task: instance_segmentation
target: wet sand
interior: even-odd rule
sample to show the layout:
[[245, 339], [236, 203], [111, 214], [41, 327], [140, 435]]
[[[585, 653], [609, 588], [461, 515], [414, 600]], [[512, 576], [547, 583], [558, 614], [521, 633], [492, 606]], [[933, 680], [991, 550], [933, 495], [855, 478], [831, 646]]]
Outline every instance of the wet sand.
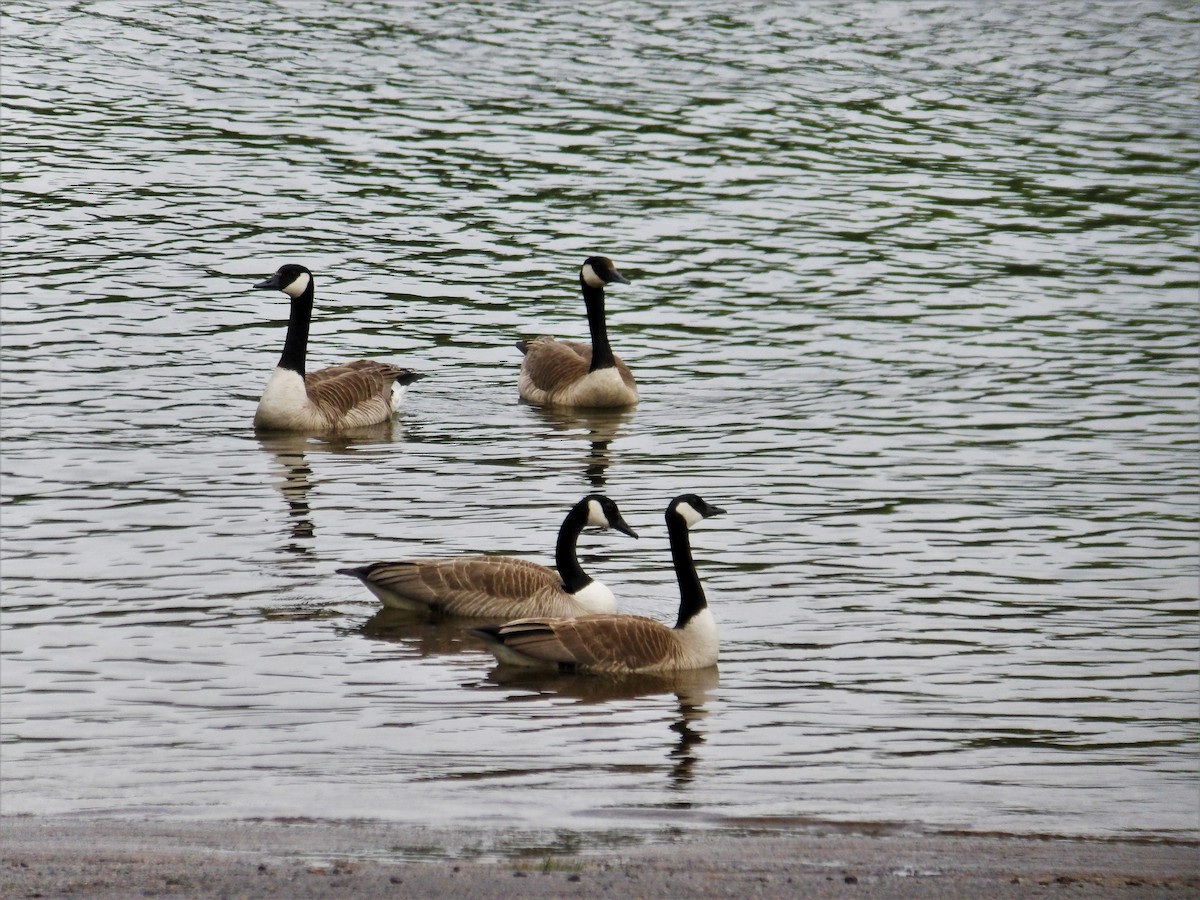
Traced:
[[304, 821], [178, 822], [8, 817], [0, 820], [0, 896], [7, 898], [54, 897], [454, 897], [458, 898], [597, 897], [631, 898], [724, 897], [1016, 898], [1021, 897], [1123, 898], [1200, 896], [1200, 845], [1193, 843], [1042, 839], [978, 835], [934, 835], [883, 831], [876, 833], [748, 829], [668, 831], [647, 841], [647, 832], [555, 832], [542, 835], [498, 830], [446, 831], [384, 823]]

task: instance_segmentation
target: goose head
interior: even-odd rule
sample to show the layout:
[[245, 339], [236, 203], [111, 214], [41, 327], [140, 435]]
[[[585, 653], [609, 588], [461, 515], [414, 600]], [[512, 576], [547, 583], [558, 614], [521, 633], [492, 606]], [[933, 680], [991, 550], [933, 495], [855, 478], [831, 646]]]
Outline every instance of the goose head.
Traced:
[[301, 296], [312, 284], [312, 274], [306, 267], [296, 264], [284, 264], [271, 277], [253, 286], [257, 289], [268, 289], [279, 290], [293, 298]]
[[616, 268], [611, 259], [603, 256], [592, 256], [585, 260], [580, 271], [580, 281], [585, 287], [594, 289], [603, 288], [606, 284], [613, 283], [630, 284], [629, 280], [622, 275]]
[[668, 524], [675, 520], [680, 520], [689, 528], [706, 518], [725, 513], [725, 510], [708, 503], [701, 497], [693, 493], [688, 493], [679, 496], [672, 500], [667, 509], [666, 516]]
[[597, 494], [591, 494], [586, 499], [588, 514], [587, 525], [605, 528], [612, 528], [637, 539], [636, 534], [623, 518], [615, 502], [606, 496]]

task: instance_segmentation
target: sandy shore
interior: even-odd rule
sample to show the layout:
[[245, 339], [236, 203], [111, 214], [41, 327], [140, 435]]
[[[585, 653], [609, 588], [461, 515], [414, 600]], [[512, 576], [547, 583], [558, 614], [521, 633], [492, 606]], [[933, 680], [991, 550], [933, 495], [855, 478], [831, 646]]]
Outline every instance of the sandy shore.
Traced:
[[999, 898], [1020, 897], [1123, 898], [1200, 896], [1200, 845], [1185, 843], [1036, 839], [1007, 837], [744, 830], [670, 832], [660, 841], [609, 832], [514, 836], [499, 832], [447, 832], [383, 823], [301, 821], [200, 823], [7, 817], [0, 820], [0, 896], [7, 898], [56, 897], [444, 897], [467, 898], [561, 897], [665, 898], [684, 897], [830, 897]]

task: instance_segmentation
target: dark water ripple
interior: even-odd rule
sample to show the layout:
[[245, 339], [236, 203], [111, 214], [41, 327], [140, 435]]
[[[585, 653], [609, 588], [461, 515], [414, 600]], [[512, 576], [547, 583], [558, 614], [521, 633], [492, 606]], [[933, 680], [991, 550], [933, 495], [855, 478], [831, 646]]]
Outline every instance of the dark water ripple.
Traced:
[[[597, 6], [333, 3], [137, 7], [5, 5], [2, 354], [3, 624], [0, 642], [6, 813], [117, 811], [179, 815], [317, 815], [457, 821], [502, 796], [512, 807], [494, 820], [572, 826], [777, 815], [1042, 833], [1196, 836], [1197, 377], [1195, 11], [1185, 4], [995, 3], [965, 15], [952, 3], [666, 4], [618, 0]], [[563, 508], [592, 488], [612, 493], [643, 539], [587, 534], [582, 555], [636, 611], [670, 619], [676, 599], [660, 517], [670, 495], [696, 489], [731, 512], [696, 531], [695, 552], [724, 635], [720, 678], [612, 681], [504, 677], [458, 629], [391, 620], [333, 568], [368, 559], [487, 550], [548, 559]], [[281, 343], [285, 303], [247, 288], [287, 258], [306, 261], [319, 275], [313, 363], [363, 355], [396, 359], [427, 372], [396, 424], [344, 443], [254, 437], [248, 419]], [[574, 267], [594, 251], [610, 252], [635, 284], [610, 293], [612, 340], [638, 373], [645, 400], [634, 413], [577, 417], [516, 405], [517, 336], [583, 333]]]

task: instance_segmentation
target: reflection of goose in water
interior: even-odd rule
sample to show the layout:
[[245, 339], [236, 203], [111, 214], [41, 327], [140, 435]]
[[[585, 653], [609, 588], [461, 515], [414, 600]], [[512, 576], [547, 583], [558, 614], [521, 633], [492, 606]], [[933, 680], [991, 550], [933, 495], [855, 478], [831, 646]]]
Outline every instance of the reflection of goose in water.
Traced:
[[[414, 647], [420, 657], [456, 654], [463, 651], [477, 649], [477, 645], [463, 634], [463, 619], [455, 619], [452, 625], [441, 622], [415, 620], [409, 611], [385, 608], [379, 610], [357, 629], [364, 637]], [[487, 620], [479, 620], [480, 625]]]
[[[697, 758], [694, 748], [705, 741], [703, 733], [692, 726], [694, 722], [708, 715], [703, 703], [696, 703], [679, 694], [679, 718], [669, 727], [678, 734], [678, 739], [670, 754], [672, 758], [672, 784], [675, 789], [681, 789], [694, 779], [693, 771]], [[715, 669], [703, 670], [715, 673]]]
[[610, 445], [616, 438], [625, 436], [631, 430], [626, 427], [634, 421], [637, 412], [632, 409], [567, 409], [555, 407], [543, 407], [531, 411], [545, 421], [552, 429], [568, 438], [581, 437], [589, 442], [589, 450], [584, 466], [586, 481], [596, 490], [602, 489], [606, 483], [606, 472], [612, 461]]
[[[585, 704], [603, 703], [673, 693], [690, 704], [702, 704], [719, 684], [719, 670], [716, 666], [670, 673], [641, 674], [588, 675], [514, 667], [495, 667], [485, 675], [488, 683], [507, 688], [520, 688], [538, 696], [571, 698]], [[512, 696], [513, 701], [528, 700], [528, 696]]]
[[496, 667], [487, 675], [487, 681], [500, 687], [531, 692], [511, 695], [506, 699], [512, 703], [532, 702], [545, 698], [570, 698], [588, 706], [674, 693], [678, 704], [677, 714], [669, 727], [676, 736], [669, 750], [672, 787], [678, 790], [686, 787], [693, 779], [698, 747], [705, 742], [704, 732], [697, 726], [708, 714], [706, 703], [712, 699], [719, 684], [719, 672], [716, 667], [655, 675], [607, 675], [603, 676], [555, 673], [525, 668]]
[[[286, 501], [291, 525], [290, 534], [293, 541], [313, 539], [315, 532], [308, 499], [312, 486], [313, 471], [309, 462], [310, 454], [346, 452], [351, 445], [350, 436], [344, 435], [336, 439], [316, 439], [304, 434], [284, 432], [259, 432], [256, 436], [261, 447], [272, 455], [280, 474], [273, 482]], [[353, 432], [353, 444], [385, 443], [395, 439], [400, 428], [398, 423], [391, 421], [357, 429]], [[293, 542], [287, 548], [294, 552], [307, 555], [312, 553], [311, 547]]]
[[693, 561], [688, 529], [705, 518], [725, 512], [694, 494], [683, 494], [671, 501], [665, 515], [674, 565], [680, 592], [679, 615], [674, 629], [647, 617], [627, 615], [590, 615], [571, 619], [542, 617], [518, 619], [501, 625], [470, 629], [470, 633], [480, 638], [501, 664], [593, 673], [668, 673], [717, 665], [719, 638]]
[[[273, 456], [280, 475], [272, 482], [287, 502], [290, 526], [290, 535], [293, 542], [310, 539], [315, 535], [308, 498], [311, 487], [312, 469], [308, 463], [306, 454], [310, 445], [307, 437], [293, 434], [282, 434], [267, 436], [259, 434], [259, 444]], [[301, 554], [312, 554], [311, 547], [297, 543], [290, 543], [288, 549]]]

